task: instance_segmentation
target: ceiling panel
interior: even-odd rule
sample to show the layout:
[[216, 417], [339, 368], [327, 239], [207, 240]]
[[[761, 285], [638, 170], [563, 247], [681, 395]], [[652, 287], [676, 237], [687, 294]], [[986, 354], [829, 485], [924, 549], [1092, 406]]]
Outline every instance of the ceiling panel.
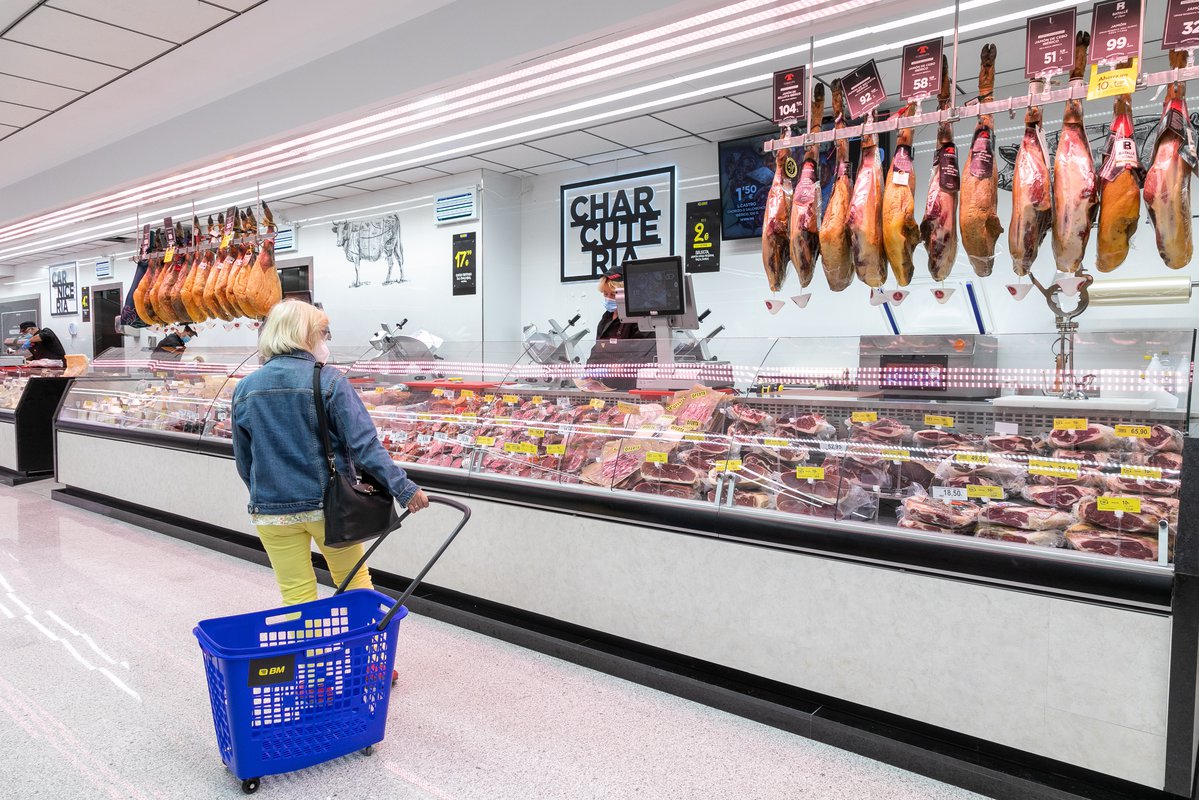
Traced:
[[0, 138], [3, 138], [13, 133], [20, 129], [13, 126], [4, 125], [0, 124]]
[[583, 167], [582, 163], [571, 160], [565, 160], [551, 164], [528, 168], [524, 171], [530, 172], [534, 174], [541, 175], [573, 169], [578, 169]]
[[720, 98], [690, 106], [659, 112], [655, 112], [654, 116], [686, 131], [700, 133], [740, 125], [748, 124], [761, 121], [761, 116], [727, 99]]
[[445, 177], [446, 173], [427, 167], [418, 167], [411, 169], [388, 174], [383, 176], [404, 183], [415, 183], [436, 178]]
[[361, 189], [364, 191], [378, 191], [398, 187], [401, 183], [384, 177], [372, 178], [347, 184], [350, 186]]
[[221, 8], [238, 12], [242, 12], [253, 6], [261, 4], [264, 0], [199, 0], [201, 2]]
[[433, 166], [437, 169], [450, 174], [459, 174], [479, 169], [486, 169], [495, 170], [507, 165], [497, 166], [497, 164], [472, 156], [469, 156], [438, 163]]
[[285, 198], [286, 202], [302, 205], [307, 205], [326, 202], [335, 198], [323, 194], [313, 193], [306, 193]]
[[517, 169], [524, 169], [554, 162], [560, 159], [553, 154], [521, 144], [479, 154], [482, 158]]
[[612, 161], [620, 159], [637, 157], [643, 155], [639, 151], [626, 148], [613, 151], [585, 156], [581, 156], [578, 160], [588, 164], [595, 164]]
[[180, 43], [234, 16], [233, 12], [193, 0], [48, 0], [47, 5], [52, 7], [125, 28]]
[[708, 144], [707, 140], [699, 137], [691, 136], [688, 136], [679, 138], [637, 146], [639, 150], [648, 153], [662, 152], [691, 146]]
[[20, 127], [30, 124], [47, 113], [46, 111], [6, 102], [0, 102], [0, 123]]
[[54, 110], [81, 96], [82, 92], [0, 73], [0, 100], [47, 110]]
[[703, 137], [712, 142], [717, 142], [768, 133], [773, 133], [777, 136], [777, 128], [772, 127], [770, 123], [758, 123], [731, 127], [704, 133]]
[[326, 187], [319, 190], [319, 194], [326, 195], [339, 199], [341, 198], [360, 195], [368, 190], [350, 187], [345, 185]]
[[25, 45], [17, 42], [0, 39], [0, 72], [85, 91], [90, 91], [122, 75], [120, 69]]
[[113, 66], [132, 69], [171, 48], [171, 43], [44, 6], [26, 17], [6, 34], [5, 38]]
[[23, 14], [37, 5], [36, 0], [0, 0], [0, 31], [4, 30]]
[[761, 89], [730, 96], [731, 100], [755, 112], [763, 118], [768, 120], [772, 118], [773, 87], [766, 87]]
[[634, 147], [642, 144], [675, 138], [687, 132], [649, 116], [644, 116], [587, 129], [589, 132], [626, 147]]
[[612, 150], [612, 143], [583, 131], [577, 131], [531, 142], [533, 146], [566, 158], [577, 158], [584, 155], [591, 155]]

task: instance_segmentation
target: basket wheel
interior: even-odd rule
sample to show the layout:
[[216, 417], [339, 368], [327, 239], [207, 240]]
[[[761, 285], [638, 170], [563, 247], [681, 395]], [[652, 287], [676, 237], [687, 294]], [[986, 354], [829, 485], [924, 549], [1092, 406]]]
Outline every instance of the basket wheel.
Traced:
[[241, 787], [244, 794], [253, 794], [260, 788], [260, 778], [250, 778], [242, 781]]
[[360, 751], [363, 756], [369, 756], [373, 755], [374, 751], [374, 745], [369, 745]]

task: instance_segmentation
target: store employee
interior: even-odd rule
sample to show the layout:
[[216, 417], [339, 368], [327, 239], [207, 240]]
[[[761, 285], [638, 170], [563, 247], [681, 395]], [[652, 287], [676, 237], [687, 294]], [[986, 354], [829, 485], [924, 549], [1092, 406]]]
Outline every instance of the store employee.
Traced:
[[21, 347], [28, 347], [23, 353], [28, 360], [50, 360], [59, 361], [65, 367], [65, 350], [61, 342], [53, 331], [47, 327], [39, 329], [37, 323], [33, 321], [27, 321], [20, 324], [21, 337], [24, 341]]
[[588, 376], [599, 380], [610, 389], [625, 390], [636, 388], [635, 374], [639, 365], [647, 365], [653, 361], [655, 346], [653, 342], [635, 340], [653, 339], [653, 334], [641, 331], [637, 323], [622, 321], [617, 310], [616, 294], [623, 286], [623, 270], [618, 267], [610, 270], [601, 278], [598, 289], [603, 297], [604, 311], [597, 326], [596, 342], [588, 358]]
[[623, 271], [621, 267], [615, 267], [604, 274], [599, 283], [598, 289], [603, 297], [604, 312], [599, 321], [596, 333], [597, 342], [605, 340], [618, 340], [652, 338], [652, 334], [643, 333], [636, 322], [622, 322], [617, 311], [616, 292], [623, 288]]
[[154, 349], [153, 355], [161, 357], [179, 357], [185, 352], [187, 343], [194, 339], [197, 334], [190, 326], [185, 326], [182, 330], [173, 332], [162, 339]]

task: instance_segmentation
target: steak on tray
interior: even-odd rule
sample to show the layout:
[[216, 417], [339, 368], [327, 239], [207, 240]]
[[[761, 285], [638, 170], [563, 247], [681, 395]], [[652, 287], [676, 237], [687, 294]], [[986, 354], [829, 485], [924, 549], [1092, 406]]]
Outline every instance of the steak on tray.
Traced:
[[904, 499], [901, 505], [903, 518], [910, 518], [939, 528], [957, 532], [973, 527], [978, 518], [979, 508], [971, 503], [943, 502], [925, 495], [917, 495]]
[[1031, 455], [1040, 452], [1044, 446], [1039, 438], [1016, 435], [993, 435], [986, 437], [986, 444], [989, 450], [1019, 455]]
[[1106, 450], [1119, 449], [1119, 441], [1112, 427], [1094, 423], [1082, 430], [1053, 430], [1048, 437], [1048, 442], [1052, 447], [1059, 448], [1085, 450]]
[[980, 522], [976, 528], [975, 535], [980, 538], [1021, 543], [1040, 546], [1053, 547], [1065, 547], [1064, 531], [1060, 529], [1030, 531], [1026, 530], [1020, 530], [1000, 525], [986, 524]]
[[875, 422], [855, 422], [848, 418], [845, 423], [851, 434], [851, 438], [887, 444], [898, 444], [909, 440], [913, 434], [911, 428], [894, 419], [881, 417]]
[[1031, 531], [1057, 529], [1063, 529], [1075, 521], [1070, 513], [1047, 507], [1004, 502], [985, 504], [978, 517], [979, 522]]
[[1069, 510], [1073, 509], [1081, 499], [1097, 497], [1099, 490], [1091, 487], [1070, 484], [1050, 485], [1042, 485], [1034, 484], [1024, 487], [1021, 491], [1021, 495], [1024, 499], [1041, 506]]
[[1146, 536], [1103, 529], [1084, 523], [1078, 523], [1065, 530], [1064, 537], [1070, 548], [1081, 551], [1142, 560], [1157, 560], [1159, 548], [1156, 537]]
[[1151, 437], [1136, 440], [1136, 448], [1141, 451], [1152, 453], [1164, 452], [1175, 453], [1182, 453], [1183, 447], [1183, 435], [1181, 431], [1165, 425], [1156, 424], [1151, 427]]
[[913, 436], [915, 444], [920, 447], [959, 450], [973, 450], [981, 448], [982, 441], [981, 437], [935, 429], [919, 430]]
[[1177, 529], [1178, 513], [1178, 501], [1170, 498], [1158, 498], [1140, 497], [1141, 512], [1100, 511], [1098, 507], [1098, 498], [1082, 499], [1074, 509], [1074, 514], [1080, 521], [1113, 531], [1128, 533], [1136, 533], [1156, 536], [1160, 519], [1166, 519], [1171, 533], [1175, 533]]

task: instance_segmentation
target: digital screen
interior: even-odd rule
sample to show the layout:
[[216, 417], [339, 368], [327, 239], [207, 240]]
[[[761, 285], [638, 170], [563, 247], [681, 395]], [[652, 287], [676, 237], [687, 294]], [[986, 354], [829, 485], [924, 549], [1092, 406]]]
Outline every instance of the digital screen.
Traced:
[[633, 317], [656, 315], [660, 316], [681, 315], [685, 311], [684, 282], [682, 259], [678, 256], [655, 259], [630, 260], [623, 263], [625, 304], [628, 316]]
[[761, 235], [767, 195], [774, 178], [775, 155], [763, 151], [761, 144], [777, 134], [769, 133], [750, 137], [718, 143], [719, 174], [722, 211], [722, 237], [726, 240], [753, 238]]

